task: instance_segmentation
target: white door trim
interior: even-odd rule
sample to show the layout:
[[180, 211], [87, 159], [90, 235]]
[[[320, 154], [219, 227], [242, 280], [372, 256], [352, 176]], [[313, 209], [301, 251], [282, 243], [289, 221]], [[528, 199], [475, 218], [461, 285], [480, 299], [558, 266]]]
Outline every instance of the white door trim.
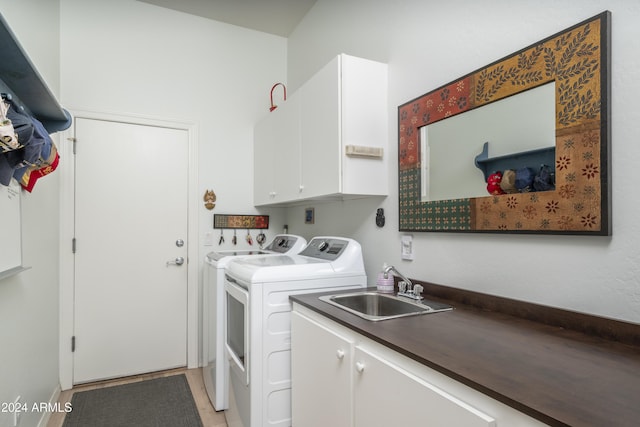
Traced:
[[[59, 149], [61, 159], [59, 168], [60, 178], [60, 269], [59, 276], [60, 288], [59, 339], [59, 371], [61, 390], [67, 390], [73, 387], [73, 357], [71, 349], [71, 342], [74, 331], [74, 257], [71, 250], [72, 240], [74, 236], [74, 174], [73, 149], [74, 125], [60, 134]], [[198, 284], [199, 272], [199, 263], [198, 259], [199, 247], [198, 232], [199, 228], [198, 207], [198, 128], [196, 124], [142, 116], [122, 115], [109, 113], [82, 111], [71, 111], [73, 118], [82, 118], [121, 122], [142, 125], [166, 127], [188, 131], [189, 158], [188, 187], [188, 243], [187, 324], [187, 368], [196, 368], [199, 364], [199, 321], [199, 288]]]

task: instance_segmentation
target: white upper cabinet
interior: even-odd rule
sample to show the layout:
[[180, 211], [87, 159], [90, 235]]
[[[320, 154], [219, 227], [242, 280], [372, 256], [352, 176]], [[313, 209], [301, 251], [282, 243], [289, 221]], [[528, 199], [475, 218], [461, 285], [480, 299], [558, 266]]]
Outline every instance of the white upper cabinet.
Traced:
[[254, 147], [255, 174], [254, 205], [291, 204], [297, 201], [333, 197], [385, 196], [388, 191], [388, 140], [387, 65], [381, 63], [341, 54], [320, 70], [275, 110], [255, 126]]
[[299, 193], [300, 131], [300, 111], [297, 93], [284, 102], [267, 117], [256, 125], [254, 131], [254, 205], [264, 205], [285, 202], [297, 198]]

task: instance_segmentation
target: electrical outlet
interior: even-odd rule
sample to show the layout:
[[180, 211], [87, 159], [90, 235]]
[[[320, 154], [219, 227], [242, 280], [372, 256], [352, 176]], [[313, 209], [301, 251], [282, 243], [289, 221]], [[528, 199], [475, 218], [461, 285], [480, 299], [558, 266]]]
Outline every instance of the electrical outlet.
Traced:
[[401, 239], [401, 258], [404, 260], [414, 260], [414, 252], [412, 239], [412, 235], [403, 235]]
[[212, 246], [213, 244], [213, 233], [211, 232], [206, 232], [204, 236], [204, 246]]

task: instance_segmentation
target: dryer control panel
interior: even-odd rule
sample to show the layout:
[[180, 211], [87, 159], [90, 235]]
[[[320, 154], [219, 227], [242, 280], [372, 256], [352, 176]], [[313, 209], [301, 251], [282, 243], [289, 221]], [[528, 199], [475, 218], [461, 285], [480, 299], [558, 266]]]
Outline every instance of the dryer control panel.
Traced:
[[306, 256], [330, 261], [337, 260], [349, 244], [349, 240], [327, 237], [317, 237], [312, 239], [305, 249], [299, 254]]
[[[265, 250], [277, 253], [281, 253], [284, 254], [288, 252], [292, 249], [298, 244], [303, 243], [304, 239], [302, 239], [298, 236], [290, 235], [277, 235], [269, 245], [265, 247]], [[296, 253], [297, 251], [293, 252]]]

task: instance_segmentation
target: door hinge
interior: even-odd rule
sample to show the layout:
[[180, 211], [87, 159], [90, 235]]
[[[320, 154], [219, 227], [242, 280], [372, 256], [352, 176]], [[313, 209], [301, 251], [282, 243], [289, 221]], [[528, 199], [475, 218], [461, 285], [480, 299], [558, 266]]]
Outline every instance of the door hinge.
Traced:
[[74, 238], [76, 237], [72, 238], [72, 253], [75, 254], [76, 252], [76, 238]]
[[72, 336], [71, 341], [71, 351], [74, 352], [75, 352], [76, 342], [76, 337], [74, 336]]
[[72, 152], [75, 156], [76, 152], [76, 147], [77, 139], [74, 137], [71, 137], [67, 138], [67, 140], [72, 142], [73, 143], [72, 148]]

